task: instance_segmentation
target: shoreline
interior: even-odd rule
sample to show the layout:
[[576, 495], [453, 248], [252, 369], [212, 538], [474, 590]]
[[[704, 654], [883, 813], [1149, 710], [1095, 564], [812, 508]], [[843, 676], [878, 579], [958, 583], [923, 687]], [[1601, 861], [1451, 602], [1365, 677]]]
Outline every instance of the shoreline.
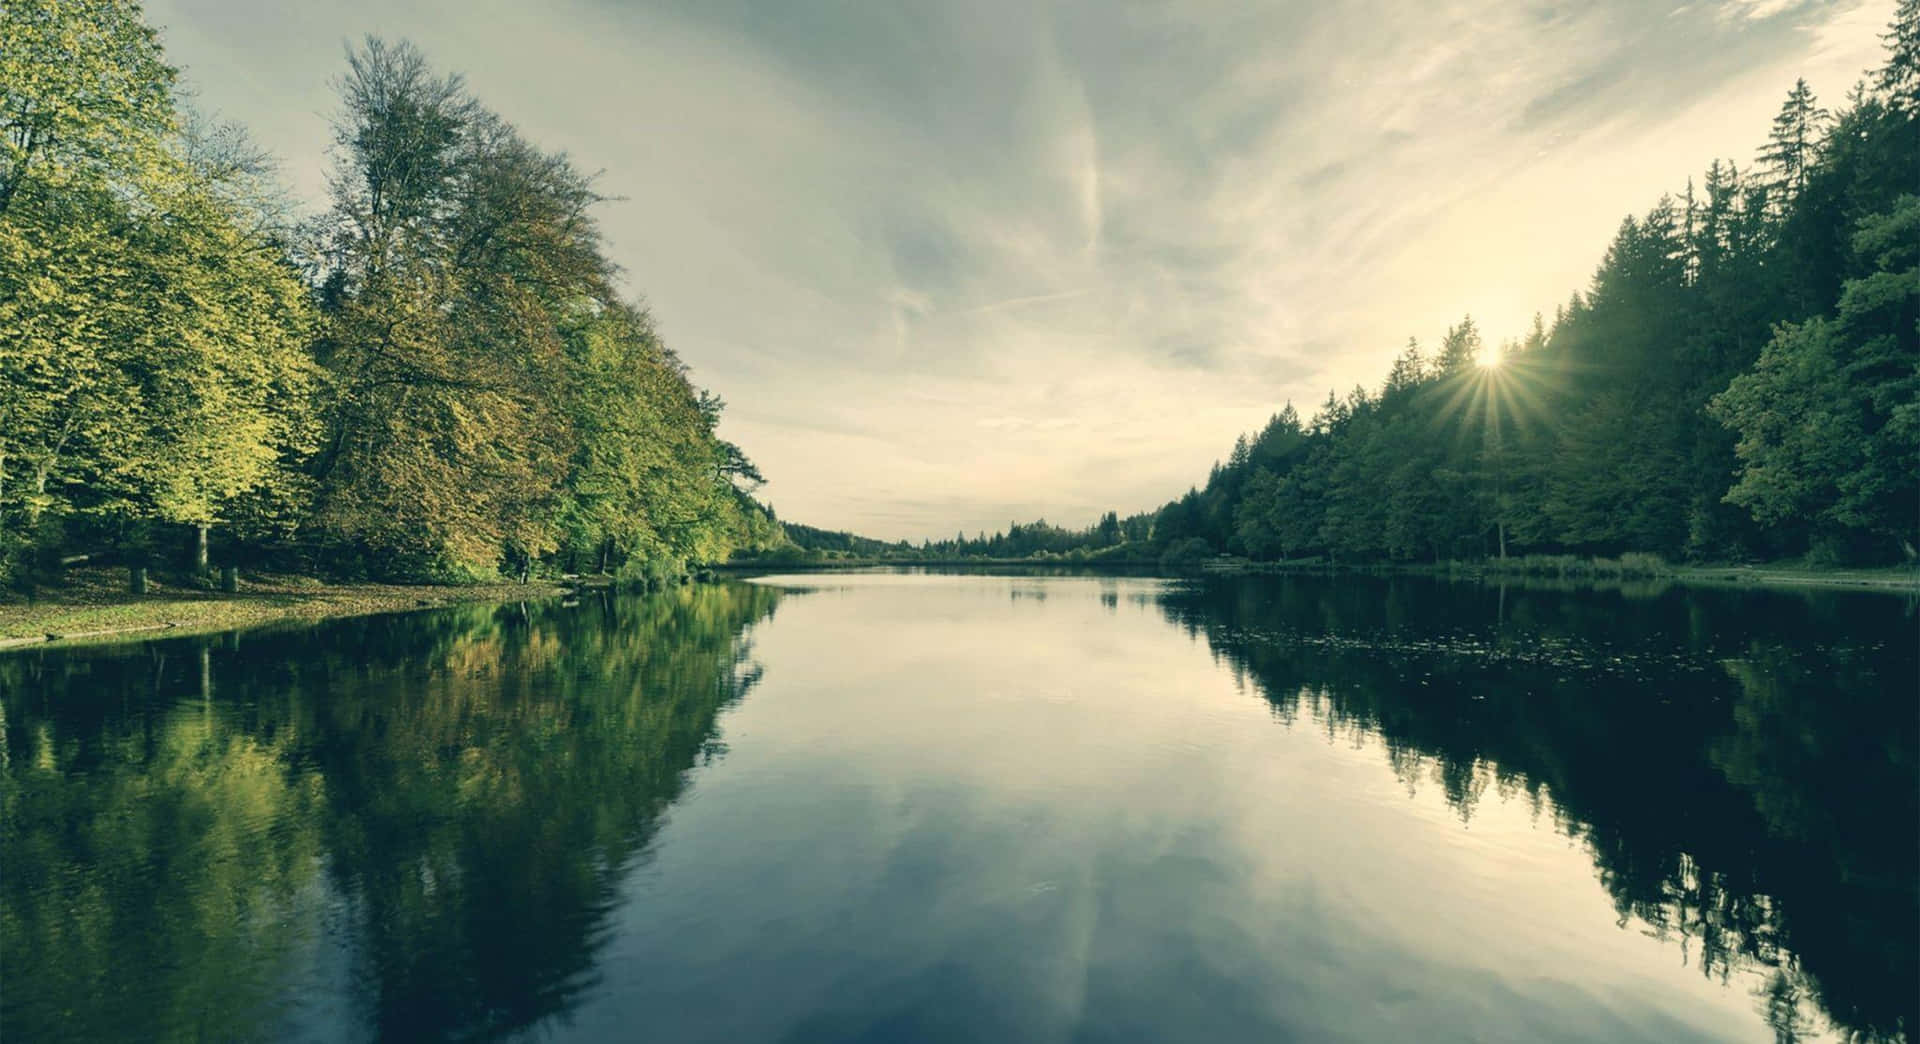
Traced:
[[[49, 591], [36, 601], [0, 600], [0, 653], [55, 643], [64, 646], [221, 632], [287, 621], [307, 621], [481, 603], [560, 598], [596, 581], [430, 585], [327, 583], [303, 577], [267, 576], [252, 578], [235, 594], [153, 583], [146, 596], [127, 593], [118, 571], [87, 571], [70, 584]], [[1413, 576], [1488, 584], [1511, 583], [1599, 588], [1664, 583], [1736, 589], [1825, 589], [1920, 595], [1920, 573], [1901, 568], [1821, 570], [1792, 565], [1684, 566], [1649, 575], [1616, 576], [1531, 574], [1464, 563], [1453, 568], [1424, 565], [1337, 566], [1221, 560], [1202, 563], [1195, 569], [1177, 570], [1150, 563], [1085, 563], [1037, 559], [943, 560], [842, 559], [818, 562], [733, 562], [706, 567], [722, 576], [886, 568], [1037, 569], [1175, 577], [1320, 575]]]
[[93, 572], [76, 582], [46, 591], [37, 601], [0, 600], [0, 652], [46, 645], [66, 646], [220, 632], [286, 621], [307, 621], [488, 602], [498, 603], [565, 596], [574, 588], [548, 582], [461, 585], [335, 584], [288, 576], [259, 577], [243, 584], [239, 593], [225, 593], [153, 583], [146, 595], [133, 595], [125, 590], [124, 574], [114, 570], [111, 583], [101, 572]]
[[1502, 568], [1486, 563], [1337, 566], [1291, 566], [1274, 563], [1232, 562], [1203, 566], [1199, 572], [1215, 575], [1284, 575], [1292, 573], [1345, 573], [1380, 576], [1406, 575], [1492, 584], [1554, 584], [1603, 587], [1665, 583], [1710, 587], [1731, 587], [1748, 589], [1827, 588], [1863, 591], [1920, 593], [1920, 572], [1899, 567], [1818, 569], [1791, 564], [1670, 566], [1654, 571], [1556, 573]]
[[1209, 560], [1181, 570], [1150, 562], [1077, 562], [1066, 559], [847, 559], [811, 562], [733, 562], [707, 567], [728, 575], [787, 572], [825, 572], [878, 568], [1045, 569], [1142, 574], [1162, 577], [1326, 575], [1415, 576], [1482, 583], [1567, 584], [1591, 587], [1612, 587], [1628, 584], [1671, 583], [1695, 586], [1752, 589], [1818, 588], [1891, 593], [1920, 593], [1920, 571], [1899, 567], [1818, 569], [1792, 564], [1671, 566], [1657, 572], [1616, 575], [1587, 573], [1561, 574], [1497, 569], [1480, 562], [1453, 565], [1411, 564], [1338, 565], [1251, 561], [1242, 559]]

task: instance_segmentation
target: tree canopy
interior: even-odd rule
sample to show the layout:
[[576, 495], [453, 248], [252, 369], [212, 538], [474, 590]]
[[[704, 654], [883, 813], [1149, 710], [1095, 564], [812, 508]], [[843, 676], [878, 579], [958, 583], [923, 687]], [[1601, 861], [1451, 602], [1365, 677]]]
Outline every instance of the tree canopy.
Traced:
[[0, 14], [0, 354], [0, 575], [28, 585], [51, 573], [64, 549], [108, 545], [135, 559], [163, 551], [171, 533], [222, 528], [226, 556], [391, 578], [455, 577], [532, 568], [643, 568], [723, 557], [735, 547], [784, 545], [777, 522], [748, 495], [760, 476], [740, 448], [717, 437], [720, 399], [697, 390], [642, 308], [622, 296], [592, 212], [603, 198], [566, 156], [541, 150], [408, 43], [370, 39], [350, 50], [339, 88], [329, 210], [302, 223], [281, 204], [267, 158], [237, 128], [209, 126], [183, 106], [154, 32], [129, 0], [27, 1], [0, 7]]

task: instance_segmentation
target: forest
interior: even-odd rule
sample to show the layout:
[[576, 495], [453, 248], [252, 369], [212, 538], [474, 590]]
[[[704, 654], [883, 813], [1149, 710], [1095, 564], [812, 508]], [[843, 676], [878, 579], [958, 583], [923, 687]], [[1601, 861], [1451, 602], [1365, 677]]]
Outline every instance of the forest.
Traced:
[[1754, 164], [1713, 161], [1699, 181], [1622, 222], [1587, 290], [1575, 294], [1521, 338], [1489, 345], [1470, 316], [1427, 347], [1411, 339], [1379, 388], [1330, 394], [1309, 419], [1288, 403], [1260, 430], [1241, 436], [1204, 482], [1155, 511], [1069, 530], [1042, 521], [893, 552], [928, 558], [1066, 557], [1178, 564], [1224, 553], [1258, 560], [1361, 564], [1635, 555], [1667, 561], [1804, 561], [1812, 565], [1912, 563], [1920, 537], [1920, 88], [1920, 1], [1903, 0], [1886, 35], [1887, 61], [1829, 111], [1803, 80], [1792, 87]]
[[196, 115], [135, 0], [0, 7], [0, 476], [0, 583], [30, 592], [76, 562], [169, 563], [204, 578], [211, 562], [346, 578], [456, 580], [564, 571], [660, 575], [730, 558], [1035, 558], [1182, 564], [1224, 554], [1265, 561], [1360, 564], [1639, 554], [1669, 561], [1913, 562], [1920, 520], [1920, 0], [1903, 0], [1885, 37], [1887, 58], [1830, 111], [1803, 80], [1792, 87], [1754, 163], [1715, 160], [1698, 181], [1622, 222], [1591, 282], [1520, 338], [1488, 343], [1470, 316], [1428, 346], [1411, 339], [1379, 387], [1333, 393], [1307, 418], [1289, 402], [1183, 495], [1154, 510], [1070, 530], [1042, 521], [913, 545], [782, 523], [752, 496], [762, 477], [741, 450], [716, 434], [723, 401], [700, 388], [621, 284], [595, 221], [596, 179], [530, 141], [409, 44], [370, 39], [352, 50], [338, 80], [328, 207], [302, 214], [243, 130]]
[[193, 113], [152, 29], [133, 0], [0, 4], [0, 366], [0, 580], [30, 591], [76, 561], [155, 561], [204, 575], [212, 561], [344, 577], [453, 580], [543, 570], [660, 571], [784, 541], [776, 521], [749, 496], [760, 476], [740, 450], [714, 434], [722, 400], [698, 389], [639, 304], [624, 296], [592, 214], [603, 197], [566, 156], [541, 150], [410, 45], [371, 39], [351, 51], [338, 81], [328, 208], [302, 216], [275, 179], [275, 164], [238, 129]]

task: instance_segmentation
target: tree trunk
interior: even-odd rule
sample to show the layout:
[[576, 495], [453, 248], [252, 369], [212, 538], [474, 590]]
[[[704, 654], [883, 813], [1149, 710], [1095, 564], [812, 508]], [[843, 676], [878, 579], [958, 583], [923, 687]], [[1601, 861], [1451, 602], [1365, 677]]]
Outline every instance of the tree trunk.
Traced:
[[209, 525], [203, 523], [195, 526], [195, 538], [192, 563], [193, 572], [197, 575], [205, 575], [209, 570]]
[[147, 568], [143, 565], [131, 565], [129, 569], [129, 592], [138, 595], [143, 595], [147, 593]]
[[239, 589], [238, 572], [236, 565], [227, 564], [222, 567], [221, 574], [221, 591], [228, 593], [237, 593]]
[[1497, 524], [1498, 540], [1498, 547], [1499, 559], [1504, 563], [1507, 557], [1506, 538], [1504, 520], [1500, 520]]

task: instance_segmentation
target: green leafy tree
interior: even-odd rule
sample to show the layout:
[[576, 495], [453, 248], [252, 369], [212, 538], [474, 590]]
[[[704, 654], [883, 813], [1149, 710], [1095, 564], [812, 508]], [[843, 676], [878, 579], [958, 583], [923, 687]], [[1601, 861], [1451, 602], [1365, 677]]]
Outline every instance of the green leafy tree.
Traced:
[[155, 31], [144, 23], [141, 5], [131, 0], [8, 0], [0, 14], [0, 150], [0, 214], [7, 212], [21, 195], [49, 195], [74, 182], [125, 183], [160, 164], [165, 142], [174, 128], [173, 88], [177, 71], [164, 62]]
[[183, 129], [170, 95], [173, 75], [133, 3], [28, 3], [0, 9], [5, 34], [4, 183], [0, 183], [0, 523], [22, 538], [53, 546], [61, 537], [42, 523], [77, 515], [183, 523], [204, 534], [235, 501], [284, 479], [287, 461], [302, 450], [307, 400], [307, 297], [259, 194], [259, 157], [234, 135]]
[[571, 446], [563, 412], [550, 395], [563, 384], [565, 352], [560, 323], [568, 310], [588, 306], [604, 289], [606, 272], [587, 210], [599, 198], [563, 158], [540, 154], [472, 100], [459, 77], [434, 75], [416, 48], [371, 39], [350, 57], [341, 93], [328, 277], [321, 298], [328, 323], [317, 350], [329, 380], [326, 441], [314, 465], [320, 488], [317, 519], [329, 530], [423, 569], [437, 562], [486, 569], [510, 546], [529, 556], [554, 547], [547, 511]]
[[1738, 433], [1739, 476], [1726, 499], [1750, 510], [1762, 524], [1809, 518], [1823, 531], [1826, 552], [1841, 555], [1897, 547], [1912, 558], [1920, 509], [1916, 486], [1920, 472], [1920, 197], [1906, 196], [1890, 214], [1866, 222], [1854, 239], [1857, 253], [1873, 259], [1874, 273], [1846, 283], [1836, 317], [1782, 325], [1752, 371], [1738, 377], [1711, 403], [1714, 414]]
[[137, 4], [112, 0], [23, 0], [0, 10], [0, 188], [0, 544], [0, 574], [9, 553], [45, 536], [42, 521], [68, 507], [69, 485], [98, 475], [105, 461], [84, 457], [84, 446], [106, 447], [123, 460], [119, 442], [133, 407], [121, 330], [137, 327], [141, 310], [138, 288], [127, 285], [126, 235], [139, 194], [166, 168], [167, 143], [175, 128], [172, 91], [175, 78]]

